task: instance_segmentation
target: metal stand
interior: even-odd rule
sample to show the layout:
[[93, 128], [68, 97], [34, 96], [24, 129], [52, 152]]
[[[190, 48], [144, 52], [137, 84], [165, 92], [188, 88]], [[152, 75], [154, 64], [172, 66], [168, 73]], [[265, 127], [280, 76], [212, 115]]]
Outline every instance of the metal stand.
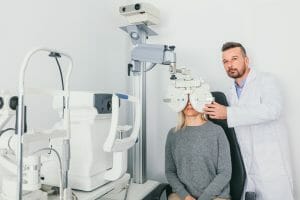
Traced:
[[[141, 184], [147, 181], [146, 172], [146, 62], [135, 62], [132, 71], [134, 76], [133, 95], [139, 98], [140, 102], [141, 110], [141, 114], [142, 118], [140, 127], [138, 140], [132, 151], [131, 150], [132, 155], [132, 159], [133, 165], [132, 170], [133, 182], [136, 183]], [[131, 25], [120, 28], [128, 33], [132, 41], [133, 45], [140, 44], [145, 44], [148, 36], [158, 35], [147, 26], [143, 24], [137, 25]]]
[[69, 99], [69, 83], [70, 75], [72, 70], [73, 64], [72, 58], [68, 54], [61, 52], [54, 50], [56, 49], [42, 48], [36, 48], [28, 53], [25, 58], [21, 67], [19, 78], [19, 83], [18, 94], [19, 100], [18, 104], [17, 121], [18, 148], [17, 158], [18, 162], [17, 173], [17, 179], [18, 183], [17, 187], [16, 196], [17, 200], [22, 200], [23, 192], [23, 136], [25, 131], [24, 128], [25, 106], [24, 104], [26, 91], [25, 90], [25, 73], [29, 64], [30, 60], [35, 53], [42, 51], [52, 53], [58, 53], [66, 57], [69, 61], [69, 65], [66, 74], [66, 81], [64, 85], [65, 91], [62, 91], [61, 93], [65, 100], [66, 105], [65, 106], [64, 127], [66, 131], [66, 138], [64, 139], [64, 143], [63, 147], [64, 153], [62, 156], [63, 160], [63, 174], [64, 176], [63, 181], [63, 185], [64, 193], [65, 197], [70, 197], [69, 193], [70, 189], [68, 187], [68, 174], [70, 159], [70, 141], [69, 143], [70, 135], [70, 122]]

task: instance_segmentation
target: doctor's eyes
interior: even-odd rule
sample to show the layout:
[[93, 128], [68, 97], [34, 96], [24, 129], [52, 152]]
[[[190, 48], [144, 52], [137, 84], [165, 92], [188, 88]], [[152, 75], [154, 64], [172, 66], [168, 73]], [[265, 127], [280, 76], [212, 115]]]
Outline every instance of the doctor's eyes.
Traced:
[[226, 63], [232, 62], [238, 60], [238, 57], [234, 57], [230, 60], [223, 60], [223, 64], [228, 64]]

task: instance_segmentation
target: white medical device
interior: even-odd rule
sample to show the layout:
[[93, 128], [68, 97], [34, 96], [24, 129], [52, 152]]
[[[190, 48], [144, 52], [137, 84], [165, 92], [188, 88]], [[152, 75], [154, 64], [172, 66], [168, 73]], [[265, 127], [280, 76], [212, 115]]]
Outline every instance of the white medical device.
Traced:
[[138, 24], [143, 23], [147, 25], [155, 25], [159, 23], [159, 17], [160, 13], [159, 10], [150, 4], [146, 3], [137, 3], [135, 4], [128, 5], [124, 6], [121, 6], [119, 9], [120, 14], [126, 17], [127, 20], [132, 24]]
[[[110, 183], [123, 177], [127, 170], [127, 150], [135, 144], [138, 136], [140, 115], [139, 102], [137, 98], [128, 95], [116, 93], [104, 93], [73, 91], [70, 94], [70, 112], [71, 136], [70, 142], [71, 150], [71, 155], [69, 175], [69, 183], [71, 188], [82, 191], [92, 191], [101, 186], [111, 185], [102, 191], [104, 194], [110, 191], [114, 185]], [[133, 103], [136, 108], [136, 118], [132, 130], [128, 137], [125, 137], [125, 133], [132, 129], [130, 125], [119, 126], [119, 107], [123, 104], [123, 100]], [[44, 184], [53, 185], [58, 185], [58, 180], [55, 174], [57, 174], [55, 166], [55, 158], [50, 156], [44, 159], [44, 167], [41, 172]], [[60, 112], [62, 107], [61, 100], [59, 97], [55, 97], [53, 103], [54, 108]], [[53, 148], [58, 148], [61, 141], [59, 139], [50, 141]], [[128, 183], [129, 178], [127, 178], [125, 184]], [[58, 123], [56, 126], [60, 126]]]
[[[103, 147], [104, 151], [109, 152], [113, 152], [113, 165], [112, 169], [108, 170], [105, 175], [105, 179], [113, 181], [116, 180], [122, 176], [127, 170], [127, 150], [134, 146], [137, 141], [138, 137], [140, 123], [141, 115], [141, 109], [139, 101], [137, 98], [132, 96], [117, 93], [112, 95], [112, 117], [111, 126], [110, 130], [109, 135], [106, 140]], [[119, 106], [118, 106], [120, 99], [124, 100], [128, 100], [130, 102], [135, 103], [135, 117], [134, 126], [132, 132], [129, 137], [125, 137], [121, 134], [130, 130], [132, 128], [128, 125], [124, 126], [118, 126]]]
[[[26, 115], [26, 108], [25, 103], [27, 95], [39, 95], [43, 94], [52, 95], [60, 95], [62, 100], [64, 98], [64, 115], [62, 121], [63, 126], [57, 129], [53, 129], [45, 132], [39, 133], [43, 141], [45, 136], [41, 134], [46, 134], [47, 142], [52, 138], [60, 137], [63, 138], [61, 159], [60, 166], [61, 169], [59, 175], [61, 178], [60, 190], [61, 198], [67, 199], [71, 199], [71, 190], [68, 184], [68, 176], [70, 157], [70, 123], [69, 100], [69, 80], [73, 65], [72, 58], [67, 54], [63, 52], [58, 51], [54, 49], [44, 48], [36, 48], [28, 53], [25, 58], [22, 64], [19, 77], [18, 98], [17, 120], [18, 150], [16, 154], [18, 166], [17, 181], [16, 199], [22, 200], [23, 196], [23, 190], [24, 166], [23, 159], [26, 154], [24, 154], [23, 149], [26, 148], [25, 138], [30, 134], [24, 134], [26, 131], [26, 123], [25, 119]], [[38, 52], [43, 52], [50, 53], [49, 56], [55, 57], [60, 57], [62, 56], [66, 58], [68, 62], [68, 66], [66, 69], [65, 77], [65, 81], [62, 85], [62, 90], [47, 90], [39, 88], [35, 88], [31, 89], [25, 87], [25, 77], [31, 58]], [[49, 147], [44, 145], [44, 148], [37, 149], [37, 151], [41, 151]], [[37, 137], [32, 138], [39, 138], [39, 136], [35, 136]]]
[[[63, 91], [40, 88], [24, 88], [24, 81], [25, 72], [30, 59], [33, 54], [39, 51], [51, 52], [49, 56], [58, 57], [65, 54], [45, 48], [39, 48], [30, 52], [25, 59], [20, 76], [19, 97], [11, 95], [7, 92], [0, 93], [0, 168], [6, 171], [1, 179], [2, 187], [0, 193], [1, 200], [23, 199], [28, 200], [47, 200], [47, 193], [40, 190], [43, 184], [60, 187], [60, 200], [70, 200], [73, 196], [71, 188], [75, 190], [86, 191], [86, 193], [73, 191], [73, 193], [80, 193], [79, 196], [90, 200], [115, 190], [117, 191], [125, 188], [129, 181], [130, 177], [127, 173], [127, 151], [137, 142], [140, 122], [141, 108], [138, 98], [129, 95], [117, 93], [105, 93], [74, 91], [70, 92], [68, 88], [69, 78], [72, 66], [72, 59], [68, 57], [70, 61]], [[50, 130], [26, 130], [24, 95], [53, 95], [53, 108], [63, 117]], [[119, 125], [119, 108], [124, 100], [132, 103], [135, 110], [134, 125]], [[14, 129], [3, 129], [16, 114], [16, 107], [23, 107], [21, 114], [17, 114], [17, 136]]]
[[163, 100], [173, 111], [178, 112], [182, 111], [186, 106], [189, 99], [192, 106], [195, 110], [199, 112], [203, 112], [204, 105], [211, 103], [214, 99], [210, 91], [209, 85], [201, 79], [196, 79], [192, 78], [190, 74], [190, 70], [185, 67], [181, 69], [177, 69], [177, 79], [171, 80], [168, 89], [166, 97]]

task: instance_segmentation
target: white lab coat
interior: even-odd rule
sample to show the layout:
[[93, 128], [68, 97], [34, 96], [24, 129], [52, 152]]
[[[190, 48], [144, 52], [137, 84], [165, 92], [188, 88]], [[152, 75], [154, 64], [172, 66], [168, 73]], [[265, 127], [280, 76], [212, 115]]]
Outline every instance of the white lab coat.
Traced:
[[247, 177], [245, 191], [254, 191], [257, 195], [257, 200], [293, 200], [293, 186], [290, 165], [289, 151], [287, 137], [287, 131], [281, 119], [282, 107], [282, 97], [275, 78], [269, 74], [256, 72], [252, 67], [249, 73], [239, 99], [237, 96], [235, 86], [231, 88], [230, 93], [228, 97], [230, 106], [227, 109], [227, 118], [229, 127], [234, 127], [240, 147], [247, 173]]

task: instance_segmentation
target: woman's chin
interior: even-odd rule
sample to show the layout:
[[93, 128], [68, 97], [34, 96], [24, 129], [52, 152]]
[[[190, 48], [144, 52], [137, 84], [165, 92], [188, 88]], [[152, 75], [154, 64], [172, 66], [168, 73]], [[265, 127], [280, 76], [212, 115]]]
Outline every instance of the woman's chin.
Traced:
[[195, 111], [187, 111], [185, 114], [186, 117], [195, 117], [199, 116], [199, 113]]

